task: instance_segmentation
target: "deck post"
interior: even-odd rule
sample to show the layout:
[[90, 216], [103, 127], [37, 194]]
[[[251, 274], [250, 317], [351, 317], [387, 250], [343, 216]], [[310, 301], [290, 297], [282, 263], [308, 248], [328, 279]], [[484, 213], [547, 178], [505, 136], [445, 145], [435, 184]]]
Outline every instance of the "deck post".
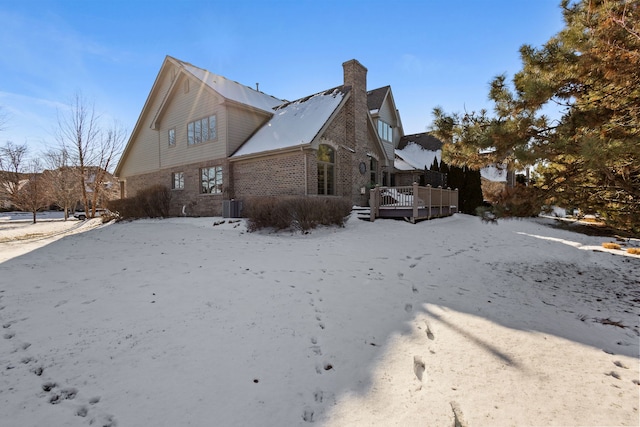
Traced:
[[455, 200], [456, 213], [459, 212], [459, 201], [458, 199], [459, 195], [459, 191], [457, 187], [454, 191], [454, 197], [455, 195], [454, 202]]
[[376, 211], [377, 205], [377, 200], [376, 193], [378, 189], [377, 187], [373, 187], [375, 188], [371, 188], [370, 193], [369, 201], [370, 209], [370, 222], [374, 222], [375, 220]]
[[427, 215], [428, 219], [431, 219], [432, 214], [431, 209], [432, 211], [432, 188], [430, 184], [427, 184], [426, 187], [427, 191], [426, 192], [427, 196], [427, 200], [425, 202], [427, 210]]
[[414, 224], [419, 215], [418, 206], [418, 198], [419, 194], [418, 189], [418, 184], [417, 182], [413, 182], [412, 187], [412, 191], [413, 195], [412, 200], [412, 206], [413, 210], [412, 214], [412, 218], [411, 222]]

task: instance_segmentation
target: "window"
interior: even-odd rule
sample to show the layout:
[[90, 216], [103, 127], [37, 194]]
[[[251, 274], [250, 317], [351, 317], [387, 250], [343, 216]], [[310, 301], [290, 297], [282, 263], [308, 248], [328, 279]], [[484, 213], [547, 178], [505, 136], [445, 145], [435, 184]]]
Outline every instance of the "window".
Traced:
[[215, 167], [204, 168], [200, 169], [201, 183], [201, 193], [206, 194], [220, 194], [222, 191], [223, 178], [223, 174], [222, 167], [217, 166]]
[[379, 136], [382, 140], [390, 142], [394, 141], [393, 140], [393, 134], [392, 127], [388, 124], [382, 120], [378, 120], [378, 130]]
[[319, 147], [317, 154], [318, 174], [318, 195], [335, 195], [335, 152], [330, 146], [322, 144]]
[[188, 140], [188, 144], [191, 145], [217, 139], [216, 122], [216, 115], [211, 116], [207, 117], [188, 123], [187, 128]]
[[168, 130], [168, 142], [169, 146], [173, 146], [177, 143], [176, 142], [175, 128], [172, 128]]
[[172, 173], [172, 189], [184, 189], [184, 173], [182, 172], [175, 172], [177, 173]]

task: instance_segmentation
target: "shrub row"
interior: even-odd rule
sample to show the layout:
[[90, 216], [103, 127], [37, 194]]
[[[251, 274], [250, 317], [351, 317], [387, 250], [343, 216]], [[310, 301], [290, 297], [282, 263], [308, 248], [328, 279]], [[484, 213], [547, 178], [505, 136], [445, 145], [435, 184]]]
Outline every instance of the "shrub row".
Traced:
[[154, 185], [140, 191], [133, 197], [109, 201], [107, 208], [112, 212], [115, 213], [118, 219], [122, 220], [148, 217], [152, 218], [161, 217], [168, 217], [171, 198], [171, 192], [168, 187], [161, 185]]
[[272, 228], [276, 230], [293, 229], [291, 230], [307, 231], [321, 225], [327, 226], [332, 225], [343, 226], [351, 212], [351, 202], [347, 199], [299, 197], [286, 199], [272, 198], [259, 198], [250, 200], [245, 208], [244, 213], [248, 220], [248, 231], [254, 231], [265, 228]]

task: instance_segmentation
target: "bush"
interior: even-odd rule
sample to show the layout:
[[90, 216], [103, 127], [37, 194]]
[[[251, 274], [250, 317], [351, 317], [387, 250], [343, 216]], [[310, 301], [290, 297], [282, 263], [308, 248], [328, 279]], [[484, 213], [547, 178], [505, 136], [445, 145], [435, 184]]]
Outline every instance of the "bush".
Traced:
[[158, 217], [169, 217], [169, 212], [171, 197], [171, 190], [167, 187], [159, 184], [144, 189], [138, 192], [136, 196], [146, 216], [153, 218]]
[[629, 248], [627, 249], [627, 253], [635, 255], [640, 255], [640, 248], [634, 247], [633, 248]]
[[611, 242], [604, 242], [603, 244], [602, 242], [602, 247], [603, 247], [607, 249], [611, 249], [620, 250], [621, 248], [621, 246], [619, 244]]
[[343, 226], [351, 211], [351, 203], [346, 199], [320, 198], [310, 197], [286, 198], [285, 199], [267, 198], [254, 199], [249, 201], [245, 209], [245, 213], [248, 219], [248, 231], [254, 231], [265, 228], [272, 228], [276, 230], [292, 229], [305, 232], [320, 225], [330, 226], [332, 225]]
[[116, 213], [119, 220], [131, 219], [148, 217], [152, 218], [159, 217], [168, 217], [171, 198], [171, 192], [168, 187], [161, 185], [154, 185], [140, 191], [133, 197], [122, 199], [113, 200], [109, 202], [107, 206], [110, 211]]

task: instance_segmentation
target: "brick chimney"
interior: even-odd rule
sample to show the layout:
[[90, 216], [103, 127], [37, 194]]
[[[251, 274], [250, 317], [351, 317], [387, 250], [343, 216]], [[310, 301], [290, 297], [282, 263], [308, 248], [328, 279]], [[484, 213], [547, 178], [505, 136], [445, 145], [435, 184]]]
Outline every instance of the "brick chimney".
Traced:
[[366, 81], [367, 69], [355, 59], [343, 63], [344, 77], [344, 86], [351, 86], [351, 95], [346, 107], [347, 113], [347, 127], [346, 134], [347, 144], [356, 151], [360, 151], [357, 146], [359, 144], [366, 144], [367, 136], [367, 123], [366, 119], [367, 109], [367, 92]]
[[[367, 155], [369, 150], [368, 125], [367, 86], [366, 80], [367, 70], [358, 60], [353, 59], [343, 63], [344, 77], [344, 86], [351, 87], [351, 94], [345, 106], [346, 121], [345, 119], [345, 144], [352, 150], [343, 164], [349, 164], [348, 168], [342, 168], [343, 179], [346, 185], [344, 189], [354, 202], [362, 205], [366, 204], [366, 197], [361, 191], [369, 180], [369, 159]], [[365, 174], [360, 173], [360, 163], [367, 165]], [[344, 149], [341, 153], [347, 153]]]

